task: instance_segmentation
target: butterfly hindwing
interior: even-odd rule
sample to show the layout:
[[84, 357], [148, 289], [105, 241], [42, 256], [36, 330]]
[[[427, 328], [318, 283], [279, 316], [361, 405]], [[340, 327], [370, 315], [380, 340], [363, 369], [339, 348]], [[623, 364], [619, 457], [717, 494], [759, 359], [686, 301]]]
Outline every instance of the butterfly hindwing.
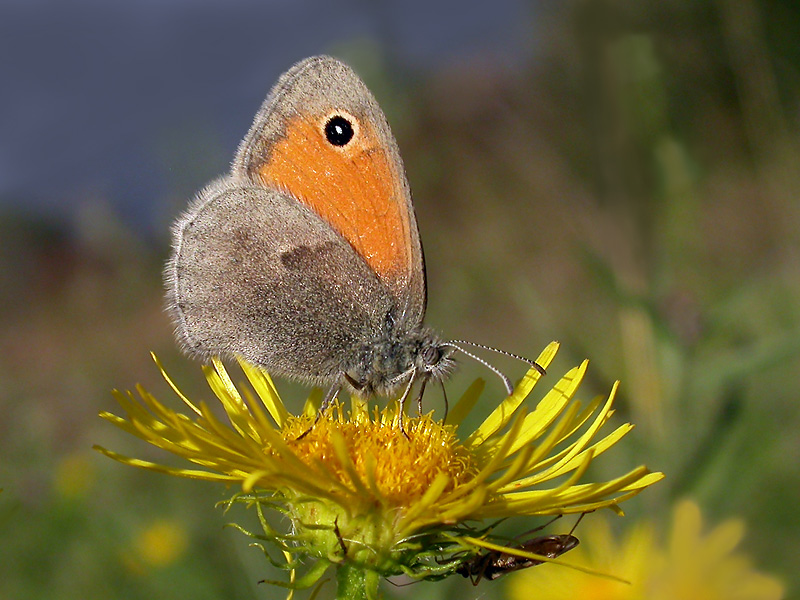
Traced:
[[175, 227], [175, 249], [167, 268], [169, 299], [180, 341], [189, 352], [205, 357], [216, 355], [239, 355], [253, 363], [267, 365], [277, 374], [286, 374], [319, 383], [337, 378], [360, 341], [377, 335], [392, 301], [374, 272], [343, 238], [309, 209], [281, 191], [241, 186], [230, 178], [218, 180], [203, 191]]

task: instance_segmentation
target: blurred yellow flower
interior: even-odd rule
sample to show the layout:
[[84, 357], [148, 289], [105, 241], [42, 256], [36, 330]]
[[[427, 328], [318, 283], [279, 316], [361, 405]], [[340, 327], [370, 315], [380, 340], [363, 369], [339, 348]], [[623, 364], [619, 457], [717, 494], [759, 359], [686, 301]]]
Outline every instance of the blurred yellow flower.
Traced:
[[570, 562], [613, 574], [630, 581], [629, 585], [560, 567], [545, 566], [509, 578], [510, 598], [514, 600], [572, 600], [578, 598], [582, 600], [778, 600], [784, 597], [784, 585], [777, 579], [756, 571], [743, 553], [734, 550], [744, 537], [744, 524], [739, 520], [731, 519], [716, 527], [708, 534], [703, 533], [699, 506], [690, 501], [683, 501], [675, 506], [672, 524], [666, 544], [659, 542], [651, 523], [639, 523], [621, 540], [615, 539], [606, 520], [597, 518], [584, 520], [585, 527], [578, 534], [583, 543], [570, 554]]
[[[259, 508], [278, 508], [291, 519], [291, 533], [279, 534], [262, 521], [266, 536], [292, 557], [315, 557], [320, 565], [294, 587], [312, 584], [330, 564], [352, 565], [381, 577], [403, 573], [419, 578], [448, 576], [466, 559], [463, 540], [477, 533], [464, 522], [522, 515], [551, 515], [613, 508], [663, 477], [642, 466], [608, 482], [582, 482], [589, 463], [616, 443], [633, 427], [626, 423], [600, 438], [599, 429], [609, 421], [616, 385], [607, 398], [598, 397], [585, 407], [573, 398], [588, 364], [570, 369], [529, 413], [525, 401], [542, 375], [533, 368], [477, 429], [462, 439], [457, 434], [457, 426], [477, 402], [483, 383], [475, 382], [450, 413], [447, 423], [436, 421], [426, 414], [406, 421], [407, 437], [398, 432], [397, 402], [370, 412], [365, 401], [354, 397], [349, 413], [336, 404], [314, 425], [319, 393], [297, 417], [288, 413], [266, 371], [240, 362], [251, 388], [235, 386], [220, 360], [204, 372], [229, 421], [225, 424], [204, 404], [195, 404], [181, 394], [162, 369], [165, 379], [194, 415], [173, 412], [140, 387], [138, 401], [132, 393], [115, 395], [128, 416], [100, 415], [126, 431], [203, 468], [174, 468], [123, 456], [99, 447], [100, 452], [124, 463], [179, 476], [240, 485], [244, 493], [233, 499], [254, 504]], [[559, 347], [553, 342], [536, 361], [547, 368]], [[440, 559], [449, 553], [461, 558], [443, 564]]]
[[179, 523], [172, 520], [159, 519], [152, 522], [140, 531], [133, 540], [133, 549], [136, 556], [142, 563], [154, 567], [165, 567], [179, 559], [185, 552], [188, 546], [188, 538], [184, 527]]

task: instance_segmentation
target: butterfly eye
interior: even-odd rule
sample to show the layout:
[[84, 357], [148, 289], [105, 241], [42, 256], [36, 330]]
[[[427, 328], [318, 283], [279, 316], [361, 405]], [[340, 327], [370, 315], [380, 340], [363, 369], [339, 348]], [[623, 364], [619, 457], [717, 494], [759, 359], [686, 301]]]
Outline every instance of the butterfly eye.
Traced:
[[355, 132], [351, 121], [340, 115], [335, 115], [328, 120], [324, 127], [326, 138], [332, 145], [341, 147], [346, 145], [353, 137]]
[[432, 346], [428, 346], [423, 348], [421, 352], [421, 356], [423, 360], [426, 365], [431, 366], [438, 364], [442, 357], [441, 352], [438, 347]]

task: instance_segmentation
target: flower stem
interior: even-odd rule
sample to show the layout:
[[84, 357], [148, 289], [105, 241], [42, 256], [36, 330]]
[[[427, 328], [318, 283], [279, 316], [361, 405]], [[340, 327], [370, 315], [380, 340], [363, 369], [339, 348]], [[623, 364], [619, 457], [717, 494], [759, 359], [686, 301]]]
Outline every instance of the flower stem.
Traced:
[[[368, 578], [366, 570], [357, 566], [342, 564], [336, 568], [337, 588], [336, 600], [365, 600], [377, 598], [377, 586], [378, 578]], [[374, 585], [375, 589], [366, 589]]]

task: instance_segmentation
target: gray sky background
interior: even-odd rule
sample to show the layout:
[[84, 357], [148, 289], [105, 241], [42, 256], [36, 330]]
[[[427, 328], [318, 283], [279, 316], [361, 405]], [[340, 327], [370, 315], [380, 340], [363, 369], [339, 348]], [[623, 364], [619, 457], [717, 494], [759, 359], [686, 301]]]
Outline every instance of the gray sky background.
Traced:
[[476, 56], [489, 56], [496, 61], [514, 63], [529, 56], [534, 46], [532, 6], [521, 0], [470, 2], [447, 0], [326, 1], [322, 0], [187, 0], [120, 2], [77, 0], [7, 1], [0, 5], [0, 206], [60, 220], [69, 219], [76, 203], [95, 196], [109, 201], [125, 221], [147, 229], [153, 228], [153, 206], [182, 180], [189, 189], [203, 184], [193, 174], [227, 163], [275, 78], [297, 60], [359, 40], [371, 41], [401, 73], [424, 74]]

